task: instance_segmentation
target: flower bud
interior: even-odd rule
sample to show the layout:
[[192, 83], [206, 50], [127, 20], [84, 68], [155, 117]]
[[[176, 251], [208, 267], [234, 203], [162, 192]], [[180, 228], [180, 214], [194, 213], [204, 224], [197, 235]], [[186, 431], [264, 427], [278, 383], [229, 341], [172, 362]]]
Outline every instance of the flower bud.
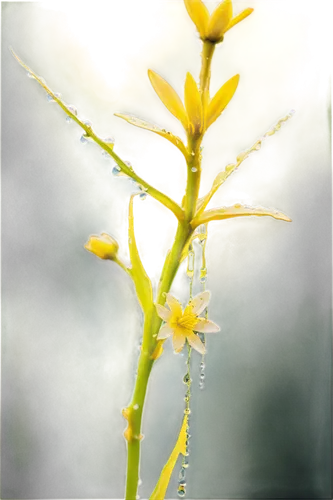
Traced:
[[119, 246], [116, 240], [106, 233], [102, 233], [101, 236], [90, 236], [89, 240], [84, 246], [84, 248], [97, 256], [102, 259], [115, 260], [118, 252]]

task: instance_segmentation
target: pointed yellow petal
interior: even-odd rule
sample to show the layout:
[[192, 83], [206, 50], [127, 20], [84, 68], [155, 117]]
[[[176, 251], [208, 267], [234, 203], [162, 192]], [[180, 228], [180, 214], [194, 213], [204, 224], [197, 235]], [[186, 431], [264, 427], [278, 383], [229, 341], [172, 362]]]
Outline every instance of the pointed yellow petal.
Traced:
[[233, 206], [229, 207], [224, 207], [210, 210], [203, 212], [200, 216], [193, 219], [191, 224], [193, 228], [194, 228], [203, 223], [207, 223], [213, 220], [219, 220], [236, 217], [245, 216], [270, 216], [276, 219], [291, 222], [291, 219], [286, 215], [276, 210], [262, 207], [252, 207], [244, 205], [238, 203]]
[[225, 30], [225, 32], [227, 31], [235, 25], [237, 24], [247, 17], [252, 13], [254, 9], [252, 8], [248, 8], [246, 9], [232, 19]]
[[170, 310], [163, 306], [159, 304], [156, 304], [156, 308], [158, 316], [166, 322], [170, 320], [172, 316], [172, 312]]
[[155, 361], [162, 355], [163, 351], [163, 346], [164, 340], [159, 340], [157, 343], [156, 347], [153, 352], [149, 359], [151, 359]]
[[207, 38], [213, 42], [219, 42], [223, 36], [232, 18], [232, 4], [231, 0], [224, 0], [215, 10], [212, 15], [209, 22]]
[[210, 15], [208, 10], [204, 3], [200, 0], [184, 0], [185, 6], [190, 17], [194, 23], [199, 33], [201, 38], [205, 38], [207, 31]]
[[205, 347], [197, 335], [192, 332], [188, 337], [187, 335], [187, 339], [192, 348], [193, 348], [198, 351], [201, 355], [205, 354]]
[[169, 141], [173, 144], [182, 152], [185, 157], [187, 157], [187, 151], [185, 146], [180, 138], [165, 130], [157, 126], [136, 117], [126, 114], [121, 114], [115, 113], [115, 116], [119, 117], [123, 119], [129, 123], [140, 128], [146, 129], [151, 131], [163, 137]]
[[160, 340], [168, 338], [169, 336], [173, 334], [174, 330], [174, 329], [169, 326], [166, 324], [162, 326], [158, 334], [157, 339]]
[[172, 295], [169, 293], [167, 293], [166, 296], [166, 301], [172, 313], [172, 316], [177, 317], [177, 318], [182, 316], [182, 309], [181, 305], [177, 299]]
[[221, 114], [228, 104], [232, 98], [237, 88], [239, 81], [239, 73], [227, 81], [219, 90], [210, 102], [208, 106], [206, 122], [206, 128], [208, 128]]
[[203, 126], [203, 111], [200, 93], [196, 83], [193, 77], [190, 73], [187, 73], [185, 84], [185, 90], [184, 95], [185, 105], [188, 117], [192, 132], [197, 134], [202, 132]]
[[191, 301], [190, 304], [192, 307], [192, 313], [196, 315], [199, 315], [207, 306], [209, 302], [211, 296], [210, 291], [206, 290], [202, 292], [201, 292], [194, 297]]
[[173, 344], [173, 348], [176, 353], [178, 353], [183, 349], [185, 342], [186, 338], [181, 329], [176, 329], [174, 333], [172, 338]]
[[156, 73], [152, 70], [148, 70], [148, 75], [152, 85], [155, 91], [163, 103], [167, 108], [177, 119], [181, 121], [181, 122], [186, 130], [188, 124], [187, 115], [184, 106], [180, 98], [176, 92], [169, 83]]

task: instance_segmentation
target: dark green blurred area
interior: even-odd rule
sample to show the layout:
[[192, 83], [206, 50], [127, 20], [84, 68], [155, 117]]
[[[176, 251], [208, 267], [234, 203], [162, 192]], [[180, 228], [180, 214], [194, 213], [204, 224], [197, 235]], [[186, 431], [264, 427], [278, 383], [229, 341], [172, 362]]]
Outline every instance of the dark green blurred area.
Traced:
[[[119, 409], [127, 403], [133, 386], [140, 335], [141, 317], [131, 285], [116, 267], [97, 260], [82, 249], [90, 233], [115, 232], [117, 215], [115, 208], [119, 196], [96, 148], [80, 148], [76, 126], [67, 126], [61, 111], [46, 102], [44, 91], [29, 79], [10, 54], [8, 46], [29, 54], [31, 68], [40, 56], [29, 47], [29, 33], [35, 27], [27, 9], [18, 3], [3, 3], [2, 77], [3, 143], [2, 180], [3, 191], [2, 396], [2, 498], [122, 498], [125, 477], [125, 449], [122, 433], [124, 425]], [[246, 221], [236, 253], [225, 252], [220, 233], [213, 234], [212, 243], [220, 249], [209, 253], [210, 285], [214, 320], [222, 326], [222, 334], [209, 338], [205, 390], [199, 391], [199, 357], [194, 355], [190, 452], [188, 475], [188, 498], [216, 498], [329, 500], [332, 496], [331, 331], [331, 150], [330, 107], [328, 103], [322, 142], [315, 147], [301, 136], [295, 145], [302, 165], [296, 183], [292, 173], [283, 180], [283, 211], [292, 217], [292, 224], [260, 219]], [[141, 498], [148, 496], [173, 445], [181, 423], [184, 389], [181, 382], [185, 360], [172, 356], [169, 344], [152, 375], [144, 427]], [[168, 497], [176, 498], [176, 473]], [[280, 208], [278, 192], [270, 204]]]

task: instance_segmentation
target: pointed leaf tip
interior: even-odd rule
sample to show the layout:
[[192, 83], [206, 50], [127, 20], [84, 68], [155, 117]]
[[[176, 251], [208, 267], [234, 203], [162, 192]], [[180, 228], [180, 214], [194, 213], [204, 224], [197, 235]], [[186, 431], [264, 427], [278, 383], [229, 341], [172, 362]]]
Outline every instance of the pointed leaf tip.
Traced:
[[215, 95], [209, 104], [207, 112], [206, 127], [207, 128], [219, 117], [228, 104], [232, 98], [238, 86], [240, 75], [236, 74], [223, 85]]
[[199, 33], [201, 38], [205, 38], [207, 33], [210, 16], [209, 12], [205, 4], [200, 0], [184, 0], [185, 6], [189, 15], [196, 27]]
[[185, 105], [192, 132], [197, 133], [201, 133], [203, 125], [203, 111], [200, 93], [196, 83], [192, 75], [188, 72], [186, 77], [185, 86], [185, 90], [184, 95]]

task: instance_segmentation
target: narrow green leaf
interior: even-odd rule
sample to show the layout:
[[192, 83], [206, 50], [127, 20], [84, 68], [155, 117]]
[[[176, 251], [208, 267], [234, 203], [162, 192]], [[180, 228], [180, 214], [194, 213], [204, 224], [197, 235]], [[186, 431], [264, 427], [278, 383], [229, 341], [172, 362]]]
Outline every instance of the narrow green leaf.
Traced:
[[182, 425], [177, 441], [173, 450], [167, 462], [163, 468], [159, 479], [151, 496], [149, 500], [163, 500], [165, 496], [172, 473], [178, 458], [179, 454], [185, 455], [186, 451], [186, 437], [187, 417], [185, 414]]
[[138, 299], [145, 315], [147, 313], [153, 308], [153, 294], [151, 282], [144, 268], [140, 258], [136, 243], [134, 229], [133, 199], [137, 195], [132, 195], [130, 199], [129, 208], [129, 228], [128, 233], [130, 258], [132, 266], [129, 270], [134, 283]]
[[181, 151], [183, 155], [187, 158], [187, 151], [185, 146], [180, 138], [165, 130], [144, 120], [138, 118], [131, 115], [125, 114], [115, 113], [115, 116], [119, 117], [123, 119], [129, 123], [133, 125], [153, 132], [163, 137], [169, 141], [177, 147]]
[[252, 207], [238, 203], [230, 207], [224, 207], [208, 210], [204, 212], [199, 216], [194, 218], [191, 224], [193, 228], [197, 227], [198, 225], [203, 224], [210, 222], [214, 220], [221, 220], [229, 218], [244, 216], [270, 216], [276, 219], [291, 222], [291, 220], [288, 216], [277, 210], [263, 207]]
[[143, 177], [129, 166], [127, 164], [123, 158], [114, 149], [114, 144], [104, 141], [103, 138], [98, 136], [91, 126], [87, 124], [77, 116], [59, 96], [58, 94], [53, 92], [46, 84], [43, 78], [36, 75], [15, 53], [11, 47], [9, 47], [11, 52], [20, 65], [25, 69], [30, 77], [36, 80], [45, 91], [62, 110], [65, 114], [71, 118], [85, 133], [89, 137], [103, 150], [107, 152], [115, 163], [121, 168], [122, 172], [139, 184], [156, 200], [163, 205], [176, 217], [181, 221], [184, 217], [184, 211], [173, 197], [165, 193], [163, 193], [158, 189], [147, 179]]

